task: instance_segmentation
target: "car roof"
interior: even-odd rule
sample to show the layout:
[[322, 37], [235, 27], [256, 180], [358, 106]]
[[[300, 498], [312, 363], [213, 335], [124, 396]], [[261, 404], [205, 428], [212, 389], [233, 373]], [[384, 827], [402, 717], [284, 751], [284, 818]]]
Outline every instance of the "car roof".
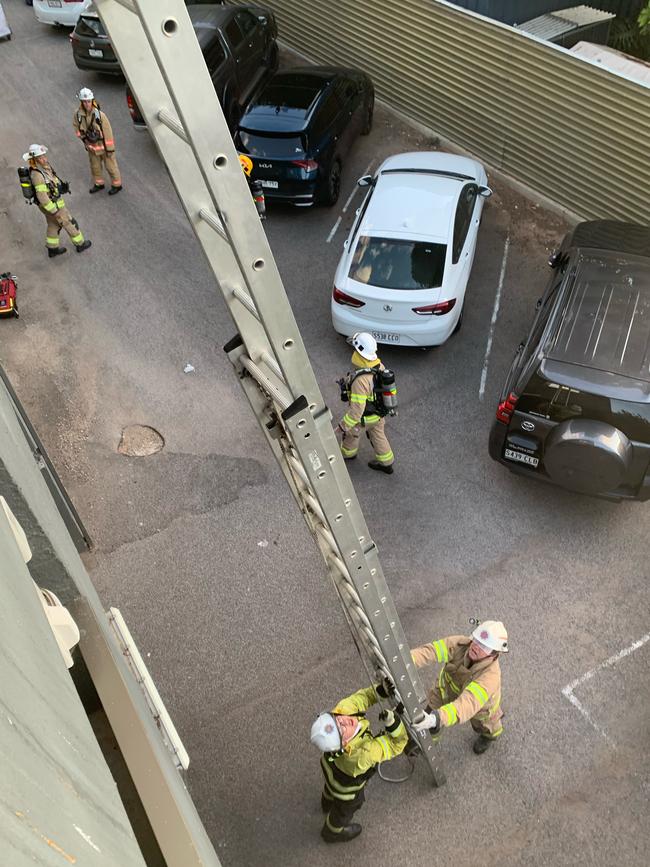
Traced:
[[[476, 175], [475, 162], [466, 158], [448, 154], [422, 152], [410, 154], [401, 154], [386, 160], [379, 168], [377, 185], [363, 218], [359, 231], [361, 235], [400, 237], [424, 237], [445, 243], [449, 241], [458, 199], [464, 184]], [[448, 176], [444, 171], [454, 172]]]
[[573, 364], [603, 372], [621, 375], [650, 384], [650, 229], [647, 229], [648, 237], [644, 255], [633, 255], [609, 250], [579, 249], [571, 260], [567, 276], [567, 289], [564, 294], [564, 301], [555, 326], [550, 335], [551, 343], [546, 353], [549, 359]]
[[187, 10], [200, 46], [203, 50], [206, 47], [207, 43], [211, 41], [215, 32], [228, 22], [233, 15], [234, 11], [233, 7], [211, 4], [187, 5]]
[[347, 75], [354, 71], [347, 68], [324, 66], [300, 66], [283, 70], [274, 74], [259, 94], [248, 107], [240, 122], [242, 128], [252, 131], [294, 132], [298, 133], [304, 131], [309, 125], [323, 94], [337, 78]]

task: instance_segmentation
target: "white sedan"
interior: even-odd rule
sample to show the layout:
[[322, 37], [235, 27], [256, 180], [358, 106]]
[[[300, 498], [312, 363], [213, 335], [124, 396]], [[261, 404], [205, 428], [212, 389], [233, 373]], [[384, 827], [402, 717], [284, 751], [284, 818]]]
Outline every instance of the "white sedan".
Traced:
[[374, 175], [361, 178], [358, 184], [369, 187], [344, 248], [335, 276], [331, 307], [333, 325], [336, 331], [347, 336], [359, 331], [369, 331], [379, 343], [424, 347], [442, 344], [460, 327], [466, 288], [474, 257], [483, 204], [491, 192], [484, 167], [478, 162], [466, 157], [441, 152], [416, 152], [396, 155], [385, 160]]
[[82, 12], [86, 10], [91, 4], [91, 0], [33, 0], [34, 13], [37, 20], [42, 23], [70, 27], [75, 27]]

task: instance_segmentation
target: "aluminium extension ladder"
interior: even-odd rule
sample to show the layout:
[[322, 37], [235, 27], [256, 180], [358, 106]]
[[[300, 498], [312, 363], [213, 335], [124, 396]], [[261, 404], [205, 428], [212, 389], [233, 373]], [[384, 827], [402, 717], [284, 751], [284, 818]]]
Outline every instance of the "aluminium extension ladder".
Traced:
[[[183, 0], [94, 0], [123, 71], [171, 177], [188, 218], [205, 253], [237, 329], [237, 336], [224, 346], [259, 423], [324, 558], [360, 654], [370, 661], [378, 679], [387, 675], [395, 683], [409, 722], [420, 719], [426, 698], [378, 558], [331, 425], [331, 414], [325, 405], [252, 198]], [[446, 781], [440, 762], [440, 749], [426, 733], [413, 733], [430, 768], [436, 787]]]

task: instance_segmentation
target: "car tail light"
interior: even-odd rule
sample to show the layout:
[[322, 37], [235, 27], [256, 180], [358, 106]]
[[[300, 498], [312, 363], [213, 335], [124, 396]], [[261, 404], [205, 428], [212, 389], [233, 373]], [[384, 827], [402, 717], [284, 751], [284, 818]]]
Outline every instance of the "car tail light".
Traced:
[[135, 101], [132, 95], [129, 92], [126, 96], [126, 98], [128, 109], [134, 121], [136, 117], [136, 106]]
[[413, 311], [419, 315], [432, 315], [439, 316], [447, 314], [452, 310], [456, 303], [456, 299], [454, 298], [436, 304], [423, 306], [412, 308]]
[[358, 308], [365, 306], [365, 302], [348, 295], [344, 293], [334, 286], [333, 291], [333, 298], [336, 303], [347, 306]]
[[519, 398], [513, 391], [505, 399], [498, 404], [496, 415], [497, 420], [507, 425], [511, 420]]
[[311, 160], [294, 160], [290, 163], [308, 172], [318, 170], [319, 166], [318, 162]]

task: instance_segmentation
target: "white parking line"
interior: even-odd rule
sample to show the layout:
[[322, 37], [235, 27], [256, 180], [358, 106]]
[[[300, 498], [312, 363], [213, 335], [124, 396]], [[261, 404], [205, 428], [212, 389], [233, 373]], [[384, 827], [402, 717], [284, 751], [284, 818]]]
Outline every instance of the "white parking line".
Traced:
[[508, 235], [505, 242], [500, 274], [490, 326], [481, 377], [479, 391], [479, 400], [483, 400], [485, 389], [489, 360], [493, 339], [494, 331], [500, 305], [500, 301], [504, 280], [509, 249], [510, 240]]
[[[342, 221], [342, 215], [346, 213], [352, 201], [359, 189], [359, 188], [356, 184], [342, 209], [341, 214], [337, 219], [334, 225], [327, 236], [326, 243], [330, 243], [332, 240]], [[369, 174], [371, 168], [374, 162], [372, 159], [361, 176]]]
[[562, 689], [562, 693], [573, 706], [576, 707], [594, 729], [606, 739], [612, 746], [616, 746], [601, 726], [594, 721], [587, 710], [577, 698], [574, 693], [574, 690], [592, 678], [598, 673], [606, 668], [611, 667], [624, 658], [650, 641], [650, 632], [646, 635], [618, 653], [610, 657], [595, 668], [589, 671], [570, 683]]

